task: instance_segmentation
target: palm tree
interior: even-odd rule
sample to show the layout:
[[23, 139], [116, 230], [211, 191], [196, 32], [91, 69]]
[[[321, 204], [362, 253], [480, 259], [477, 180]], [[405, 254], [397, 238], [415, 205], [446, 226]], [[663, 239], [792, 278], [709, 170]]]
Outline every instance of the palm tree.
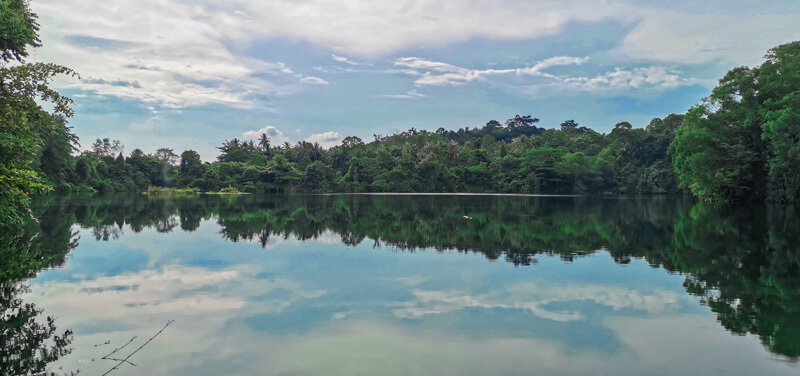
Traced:
[[265, 154], [269, 154], [270, 150], [270, 139], [268, 135], [264, 133], [262, 133], [259, 139], [258, 145], [260, 146], [262, 150]]
[[338, 146], [330, 150], [330, 156], [331, 162], [334, 168], [341, 170], [346, 166], [347, 156], [346, 150], [342, 146]]
[[312, 156], [312, 146], [309, 142], [303, 141], [299, 141], [297, 144], [297, 154], [298, 158], [308, 157], [309, 159], [313, 159]]
[[314, 161], [321, 160], [323, 155], [323, 149], [319, 143], [315, 142], [312, 146], [312, 150], [311, 157], [312, 161]]

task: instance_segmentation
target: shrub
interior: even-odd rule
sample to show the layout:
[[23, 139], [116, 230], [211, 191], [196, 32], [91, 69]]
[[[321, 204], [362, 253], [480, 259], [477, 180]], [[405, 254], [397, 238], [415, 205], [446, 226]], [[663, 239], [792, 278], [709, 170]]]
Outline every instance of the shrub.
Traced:
[[240, 193], [240, 192], [237, 188], [232, 186], [222, 188], [219, 192], [222, 193]]

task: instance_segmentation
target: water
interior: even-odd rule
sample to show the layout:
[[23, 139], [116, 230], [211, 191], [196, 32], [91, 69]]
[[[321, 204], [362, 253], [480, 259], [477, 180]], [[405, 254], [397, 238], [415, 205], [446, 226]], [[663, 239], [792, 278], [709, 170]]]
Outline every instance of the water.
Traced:
[[685, 374], [797, 375], [800, 370], [800, 216], [796, 209], [781, 207], [725, 208], [665, 197], [626, 198], [406, 195], [258, 196], [252, 195], [162, 199], [143, 196], [44, 198], [34, 204], [41, 223], [31, 226], [31, 250], [42, 253], [52, 267], [33, 271], [20, 298], [44, 311], [38, 317], [55, 316], [56, 334], [72, 330], [71, 351], [47, 367], [56, 372], [80, 370], [85, 375], [103, 374], [119, 362], [101, 358], [137, 337], [110, 358], [123, 359], [172, 320], [176, 320], [131, 358], [111, 375], [213, 375], [236, 374], [269, 375], [662, 375]]

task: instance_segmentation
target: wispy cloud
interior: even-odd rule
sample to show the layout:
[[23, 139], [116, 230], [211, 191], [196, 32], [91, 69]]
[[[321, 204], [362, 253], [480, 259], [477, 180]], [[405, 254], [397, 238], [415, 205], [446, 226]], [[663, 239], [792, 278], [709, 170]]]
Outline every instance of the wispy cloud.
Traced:
[[334, 60], [338, 62], [347, 64], [352, 65], [361, 65], [361, 64], [351, 60], [346, 57], [337, 55], [332, 53], [331, 58]]
[[[546, 72], [548, 68], [571, 65], [580, 65], [587, 62], [588, 58], [558, 56], [539, 61], [527, 67], [500, 69], [469, 69], [442, 62], [413, 57], [396, 58], [393, 65], [408, 68], [398, 73], [416, 76], [414, 83], [418, 86], [456, 86], [478, 81], [490, 82], [492, 77], [511, 76], [520, 76], [529, 80], [516, 80], [514, 84], [508, 84], [503, 86], [534, 97], [547, 88], [549, 94], [560, 92], [597, 92], [646, 88], [665, 88], [694, 83], [694, 80], [681, 77], [679, 72], [660, 66], [639, 67], [630, 69], [620, 68], [590, 77], [580, 76], [559, 75]], [[418, 94], [415, 90], [406, 94], [390, 95], [383, 95], [380, 97], [412, 99]]]
[[590, 93], [613, 92], [647, 88], [656, 89], [665, 89], [685, 85], [691, 85], [697, 83], [694, 79], [681, 77], [679, 72], [670, 70], [660, 66], [652, 66], [629, 69], [616, 68], [615, 70], [590, 77], [554, 77], [548, 82], [534, 84], [521, 87], [521, 92], [532, 97], [543, 95], [551, 95], [555, 93]]
[[601, 90], [611, 88], [639, 88], [648, 85], [657, 86], [672, 87], [680, 85], [682, 80], [678, 72], [670, 71], [663, 67], [659, 66], [651, 66], [643, 68], [635, 68], [631, 70], [625, 70], [621, 68], [590, 78], [585, 77], [567, 78], [560, 79], [563, 83], [580, 90]]
[[529, 67], [505, 69], [491, 69], [481, 70], [464, 68], [441, 62], [432, 61], [416, 57], [405, 57], [395, 60], [394, 65], [413, 69], [408, 73], [419, 75], [414, 84], [422, 86], [453, 86], [484, 79], [489, 76], [514, 74], [518, 75], [555, 77], [542, 71], [549, 67], [579, 64], [585, 63], [589, 58], [582, 58], [563, 56], [557, 56], [540, 61]]
[[[272, 1], [267, 2], [237, 1], [256, 20], [239, 25], [263, 36], [288, 35], [339, 51], [336, 55], [374, 56], [385, 55], [412, 48], [441, 46], [478, 38], [506, 40], [536, 39], [563, 32], [570, 23], [610, 21], [632, 27], [631, 31], [620, 46], [622, 53], [641, 58], [667, 58], [674, 61], [710, 61], [721, 58], [738, 65], [752, 52], [760, 56], [765, 48], [787, 41], [787, 30], [795, 30], [800, 20], [800, 6], [787, 1], [784, 5], [768, 7], [756, 2], [749, 4], [741, 2], [732, 5], [722, 0], [707, 0], [706, 5], [715, 12], [702, 13], [689, 3], [671, 4], [633, 2], [626, 0], [574, 0], [567, 4], [559, 0], [509, 0], [501, 2], [490, 0], [423, 0], [390, 3], [361, 0], [351, 0], [335, 5], [326, 0], [307, 0], [300, 6], [294, 2]], [[734, 46], [730, 49], [719, 49], [718, 46]], [[489, 25], [512, 25], [505, 28]], [[783, 12], [773, 11], [783, 8]]]
[[330, 83], [326, 80], [318, 77], [310, 76], [305, 76], [301, 78], [300, 77], [300, 82], [305, 84], [320, 85], [326, 85]]
[[428, 97], [428, 95], [423, 94], [414, 89], [401, 94], [391, 94], [377, 95], [376, 97], [382, 98], [401, 99], [416, 99]]
[[[258, 105], [253, 98], [285, 96], [302, 92], [308, 83], [323, 84], [325, 80], [315, 77], [296, 74], [291, 68], [280, 62], [265, 62], [236, 52], [226, 44], [228, 40], [246, 40], [242, 18], [253, 17], [243, 11], [219, 12], [180, 2], [168, 2], [157, 0], [123, 0], [116, 2], [114, 7], [99, 7], [89, 2], [66, 3], [59, 1], [41, 0], [32, 4], [45, 26], [41, 32], [45, 47], [37, 57], [47, 60], [53, 60], [70, 67], [93, 79], [58, 81], [57, 86], [90, 91], [98, 94], [138, 100], [160, 106], [174, 108], [220, 104], [240, 108], [251, 108]], [[132, 85], [119, 85], [123, 82], [136, 83]]]
[[[111, 7], [99, 7], [91, 2], [66, 2], [54, 0], [39, 0], [31, 3], [44, 26], [41, 31], [45, 47], [37, 52], [37, 58], [61, 63], [99, 81], [59, 82], [59, 86], [91, 91], [98, 94], [129, 98], [173, 108], [219, 104], [242, 108], [257, 106], [257, 98], [271, 98], [291, 95], [314, 89], [309, 84], [326, 84], [326, 78], [302, 75], [279, 62], [265, 62], [251, 56], [243, 46], [263, 38], [287, 37], [308, 41], [317, 46], [338, 52], [329, 56], [346, 67], [321, 67], [321, 71], [343, 71], [364, 64], [351, 57], [384, 55], [411, 48], [439, 46], [479, 38], [515, 40], [538, 38], [559, 33], [571, 22], [610, 20], [632, 27], [612, 53], [619, 59], [640, 59], [686, 63], [706, 62], [721, 59], [736, 64], [756, 62], [766, 48], [786, 41], [787, 31], [795, 31], [800, 19], [797, 9], [778, 13], [740, 4], [736, 7], [722, 7], [714, 14], [700, 14], [687, 7], [653, 7], [620, 0], [578, 0], [567, 6], [556, 0], [529, 1], [515, 0], [499, 3], [489, 0], [418, 0], [412, 6], [356, 0], [349, 1], [347, 6], [334, 6], [326, 0], [309, 0], [301, 6], [293, 2], [261, 2], [238, 0], [223, 4], [194, 3], [156, 0], [119, 0]], [[418, 58], [401, 58], [395, 63], [418, 72], [417, 85], [458, 85], [502, 74], [541, 74], [547, 65], [511, 69], [485, 70], [468, 69]], [[535, 21], [514, 23], [514, 27], [485, 27], [521, 19]], [[139, 87], [114, 85], [108, 82], [137, 82]], [[553, 60], [556, 65], [572, 64]]]
[[[471, 307], [524, 309], [539, 317], [551, 320], [565, 322], [585, 319], [581, 312], [553, 311], [547, 308], [550, 303], [572, 301], [592, 301], [612, 308], [616, 310], [628, 308], [654, 313], [661, 313], [677, 305], [680, 297], [672, 291], [658, 291], [648, 294], [626, 288], [595, 285], [583, 285], [577, 288], [573, 286], [568, 287], [542, 286], [531, 283], [521, 283], [507, 286], [504, 293], [494, 292], [475, 296], [463, 291], [435, 291], [414, 289], [413, 293], [416, 299], [404, 302], [394, 303], [394, 315], [401, 318], [417, 318], [457, 311]], [[507, 296], [514, 296], [510, 301]]]

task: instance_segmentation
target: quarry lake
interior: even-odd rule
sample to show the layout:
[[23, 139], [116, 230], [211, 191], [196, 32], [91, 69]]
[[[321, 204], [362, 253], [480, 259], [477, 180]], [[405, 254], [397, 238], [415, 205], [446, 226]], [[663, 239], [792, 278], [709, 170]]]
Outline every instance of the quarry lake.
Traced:
[[[603, 375], [797, 375], [800, 371], [800, 210], [783, 206], [718, 206], [678, 197], [560, 197], [480, 195], [269, 195], [157, 197], [142, 195], [45, 197], [34, 200], [33, 211], [39, 222], [29, 225], [27, 251], [52, 260], [44, 268], [33, 270], [7, 298], [34, 305], [38, 322], [54, 317], [52, 334], [66, 338], [56, 345], [48, 370], [59, 373], [130, 375]], [[22, 262], [6, 261], [4, 269], [23, 268]]]

